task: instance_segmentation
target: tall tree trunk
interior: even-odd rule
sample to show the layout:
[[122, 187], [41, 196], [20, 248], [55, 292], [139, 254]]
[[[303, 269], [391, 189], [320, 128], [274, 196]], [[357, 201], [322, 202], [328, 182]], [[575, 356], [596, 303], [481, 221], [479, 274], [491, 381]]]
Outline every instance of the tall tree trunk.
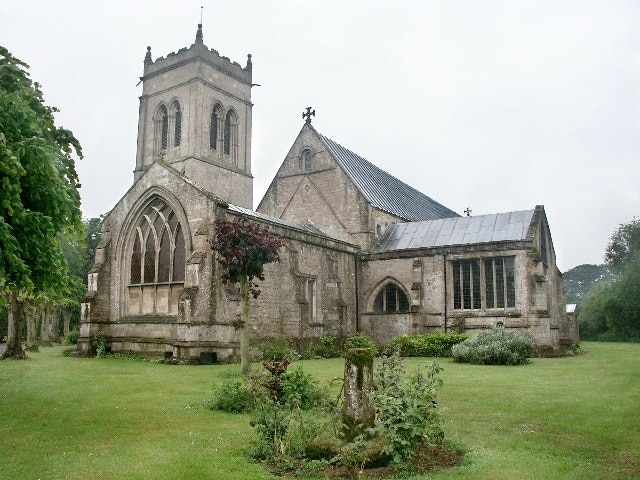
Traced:
[[25, 313], [27, 325], [27, 329], [26, 350], [32, 352], [39, 352], [39, 337], [37, 329], [37, 309], [33, 305], [29, 304], [25, 306]]
[[65, 338], [69, 333], [70, 331], [70, 309], [68, 308], [64, 308], [62, 313], [63, 317], [63, 334]]
[[240, 288], [242, 309], [241, 318], [242, 326], [240, 329], [240, 356], [242, 373], [246, 375], [250, 374], [251, 366], [249, 348], [249, 335], [250, 331], [249, 318], [249, 304], [250, 282], [246, 279], [242, 279], [240, 282]]
[[24, 308], [24, 303], [18, 299], [18, 296], [16, 292], [10, 292], [9, 297], [8, 334], [8, 340], [6, 350], [1, 358], [22, 359], [28, 359], [28, 358], [22, 346], [22, 340], [21, 336], [23, 312]]
[[60, 339], [59, 335], [60, 321], [60, 309], [57, 307], [51, 309], [49, 327], [50, 340], [55, 343], [58, 343]]
[[40, 332], [40, 344], [43, 346], [50, 346], [51, 344], [49, 330], [50, 318], [50, 308], [48, 303], [42, 308], [42, 318]]

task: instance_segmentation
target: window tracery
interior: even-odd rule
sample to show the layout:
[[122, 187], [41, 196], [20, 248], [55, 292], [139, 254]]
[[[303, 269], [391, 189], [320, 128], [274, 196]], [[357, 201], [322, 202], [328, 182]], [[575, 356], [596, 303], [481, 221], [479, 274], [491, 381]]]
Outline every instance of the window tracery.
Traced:
[[162, 199], [156, 199], [149, 205], [141, 216], [134, 230], [134, 237], [130, 253], [128, 292], [128, 314], [176, 314], [178, 310], [178, 301], [184, 286], [186, 259], [186, 249], [184, 233], [174, 211]]
[[409, 311], [409, 302], [407, 297], [403, 290], [398, 285], [393, 282], [389, 282], [379, 290], [374, 300], [373, 309], [374, 312], [383, 313], [400, 313]]

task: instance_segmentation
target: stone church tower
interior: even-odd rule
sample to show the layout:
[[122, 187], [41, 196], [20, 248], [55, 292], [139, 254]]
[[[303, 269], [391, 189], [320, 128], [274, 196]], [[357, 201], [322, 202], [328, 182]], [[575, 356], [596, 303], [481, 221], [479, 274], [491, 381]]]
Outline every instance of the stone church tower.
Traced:
[[247, 208], [252, 208], [251, 137], [252, 104], [251, 99], [252, 66], [250, 53], [245, 68], [203, 45], [202, 24], [199, 24], [194, 45], [153, 61], [149, 46], [144, 62], [143, 89], [140, 101], [137, 154], [134, 181], [138, 180], [155, 160], [163, 160], [177, 169], [203, 189], [214, 193], [223, 200]]

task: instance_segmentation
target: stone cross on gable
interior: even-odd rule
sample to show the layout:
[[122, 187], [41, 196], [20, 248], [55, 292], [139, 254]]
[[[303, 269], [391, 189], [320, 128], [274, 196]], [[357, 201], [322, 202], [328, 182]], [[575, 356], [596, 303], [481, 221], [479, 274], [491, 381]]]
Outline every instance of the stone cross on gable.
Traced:
[[315, 110], [312, 110], [312, 107], [306, 107], [306, 112], [303, 112], [302, 116], [305, 120], [305, 123], [311, 123], [311, 117], [314, 116], [315, 116]]
[[464, 212], [468, 218], [471, 215], [472, 211], [468, 206], [464, 211]]

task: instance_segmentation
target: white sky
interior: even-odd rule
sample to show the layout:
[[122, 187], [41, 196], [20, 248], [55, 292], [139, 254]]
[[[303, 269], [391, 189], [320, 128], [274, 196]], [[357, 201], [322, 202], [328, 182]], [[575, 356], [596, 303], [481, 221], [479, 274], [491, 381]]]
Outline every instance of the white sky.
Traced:
[[608, 238], [617, 226], [640, 214], [640, 3], [636, 0], [442, 0], [438, 1], [304, 0], [62, 1], [28, 1], [0, 0], [0, 44], [31, 66], [31, 77], [42, 84], [47, 103], [59, 108], [58, 123], [73, 131], [83, 146], [85, 158], [78, 163], [84, 215], [89, 218], [107, 212], [132, 184], [135, 162], [138, 104], [144, 55], [149, 44], [155, 59], [193, 43], [202, 4], [205, 44], [244, 66], [247, 53], [252, 53], [254, 81], [262, 85], [253, 89], [253, 144], [254, 204], [258, 203], [304, 122], [300, 113], [310, 104], [317, 112], [313, 122], [317, 130], [457, 212], [470, 207], [475, 215], [533, 208], [537, 204], [545, 205], [561, 271], [583, 263], [601, 263]]

